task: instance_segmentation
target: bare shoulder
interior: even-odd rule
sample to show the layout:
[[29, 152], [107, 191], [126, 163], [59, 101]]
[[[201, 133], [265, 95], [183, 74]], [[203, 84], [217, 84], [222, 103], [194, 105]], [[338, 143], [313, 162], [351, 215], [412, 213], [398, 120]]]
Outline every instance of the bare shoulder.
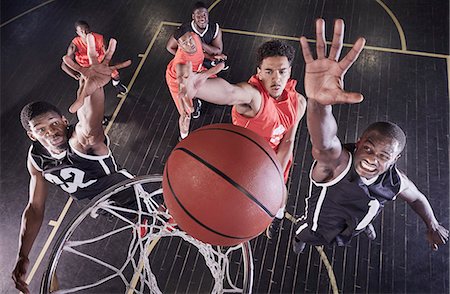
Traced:
[[314, 164], [315, 164], [312, 171], [312, 179], [317, 182], [324, 183], [329, 182], [337, 178], [351, 166], [351, 159], [350, 154], [346, 149], [341, 149], [339, 156], [336, 157], [336, 159], [324, 160], [316, 160]]
[[31, 159], [31, 155], [28, 155], [27, 160], [27, 168], [29, 172], [29, 174], [33, 177], [42, 177], [42, 173], [38, 170], [32, 158]]
[[235, 85], [242, 91], [242, 95], [238, 95], [245, 99], [239, 99], [240, 103], [236, 104], [236, 111], [240, 114], [249, 117], [254, 117], [259, 111], [261, 107], [262, 96], [260, 92], [256, 87], [252, 85], [247, 82], [242, 82]]
[[69, 139], [69, 143], [71, 147], [80, 152], [85, 154], [90, 153], [101, 156], [108, 154], [109, 150], [107, 145], [105, 142], [105, 135], [102, 128], [99, 129], [97, 133], [92, 132], [87, 134], [82, 125], [81, 122], [78, 122], [75, 127], [73, 133]]

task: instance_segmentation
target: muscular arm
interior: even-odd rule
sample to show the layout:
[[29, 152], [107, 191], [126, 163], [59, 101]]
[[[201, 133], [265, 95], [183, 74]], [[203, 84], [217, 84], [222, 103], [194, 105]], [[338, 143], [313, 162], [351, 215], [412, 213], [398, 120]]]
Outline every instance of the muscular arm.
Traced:
[[313, 149], [312, 151], [314, 159], [320, 162], [328, 162], [331, 160], [336, 160], [340, 155], [342, 149], [340, 140], [337, 136], [337, 124], [332, 112], [332, 105], [322, 105], [314, 100], [309, 98], [308, 102], [307, 113], [307, 124]]
[[278, 147], [277, 156], [280, 163], [283, 171], [285, 170], [291, 156], [293, 152], [295, 140], [296, 133], [299, 125], [299, 123], [305, 112], [306, 106], [306, 101], [303, 96], [299, 94], [298, 97], [298, 105], [297, 112], [298, 112], [296, 121], [294, 124], [283, 137], [283, 138]]
[[215, 37], [211, 43], [212, 44], [208, 44], [202, 43], [202, 45], [204, 52], [210, 55], [218, 55], [222, 54], [223, 49], [222, 32], [222, 31], [219, 27], [217, 36]]
[[399, 193], [398, 197], [406, 201], [411, 208], [418, 214], [427, 226], [427, 239], [431, 246], [433, 250], [437, 250], [439, 245], [445, 244], [448, 240], [448, 236], [449, 234], [448, 230], [439, 224], [435, 216], [431, 206], [428, 200], [425, 195], [418, 190], [414, 183], [410, 180], [403, 174], [401, 174], [402, 180], [402, 187], [406, 187]]
[[178, 48], [178, 44], [176, 40], [172, 35], [169, 39], [166, 45], [166, 47], [167, 51], [173, 55], [175, 55]]
[[[80, 78], [80, 74], [67, 66], [63, 61], [61, 64], [61, 69], [68, 74], [68, 75], [77, 80]], [[66, 55], [67, 56], [73, 60], [75, 60], [75, 53], [77, 50], [76, 46], [72, 43], [68, 47]]]
[[325, 24], [324, 19], [316, 19], [316, 45], [317, 59], [313, 58], [306, 37], [301, 37], [300, 39], [303, 55], [306, 64], [305, 69], [305, 91], [308, 99], [307, 116], [307, 121], [308, 129], [313, 147], [313, 157], [317, 160], [317, 164], [314, 168], [313, 173], [313, 178], [317, 181], [329, 181], [342, 172], [348, 159], [349, 155], [347, 152], [342, 152], [341, 144], [337, 136], [337, 124], [332, 112], [332, 105], [342, 103], [357, 103], [363, 100], [363, 96], [359, 93], [345, 92], [343, 88], [345, 74], [351, 66], [357, 59], [365, 44], [365, 39], [359, 38], [355, 43], [352, 48], [341, 61], [338, 62], [343, 45], [344, 27], [344, 23], [342, 19], [335, 20], [334, 32], [332, 43], [328, 57], [326, 57]]
[[29, 185], [29, 201], [23, 212], [18, 247], [18, 254], [16, 263], [12, 277], [16, 284], [16, 288], [28, 294], [27, 286], [25, 282], [25, 277], [29, 261], [28, 262], [28, 257], [35, 240], [41, 227], [44, 215], [45, 203], [48, 192], [48, 184], [45, 180], [42, 175], [32, 164], [30, 159], [28, 159], [27, 166], [31, 177]]
[[103, 128], [101, 123], [103, 118], [104, 110], [104, 100], [105, 98], [103, 86], [95, 91], [92, 95], [85, 98], [83, 106], [77, 111], [77, 114], [79, 121], [76, 126], [76, 134], [75, 132], [76, 139], [75, 146], [79, 151], [84, 152], [91, 150], [97, 155], [103, 155], [107, 154], [108, 150], [104, 142], [105, 137]]

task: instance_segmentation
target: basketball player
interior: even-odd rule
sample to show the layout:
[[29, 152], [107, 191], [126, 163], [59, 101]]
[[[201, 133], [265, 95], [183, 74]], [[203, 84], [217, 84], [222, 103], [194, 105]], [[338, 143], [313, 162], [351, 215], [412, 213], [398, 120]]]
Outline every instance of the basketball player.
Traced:
[[198, 72], [207, 69], [203, 67], [204, 54], [202, 50], [200, 38], [187, 27], [178, 27], [172, 37], [178, 42], [178, 48], [174, 57], [167, 66], [166, 73], [166, 81], [170, 92], [180, 115], [179, 120], [180, 140], [181, 140], [188, 136], [191, 116], [191, 112], [188, 108], [178, 97], [179, 87], [177, 80], [177, 68], [190, 61], [191, 66], [191, 70]]
[[79, 120], [76, 125], [70, 125], [58, 108], [46, 102], [34, 102], [27, 105], [21, 110], [21, 122], [29, 137], [33, 142], [28, 152], [27, 165], [30, 175], [29, 201], [23, 213], [18, 248], [18, 256], [12, 276], [17, 289], [25, 293], [29, 293], [28, 286], [25, 282], [25, 276], [29, 263], [28, 257], [36, 237], [42, 224], [49, 183], [56, 185], [76, 199], [92, 198], [113, 185], [133, 176], [117, 165], [109, 147], [109, 142], [105, 135], [101, 124], [104, 108], [104, 95], [103, 86], [109, 82], [113, 71], [130, 65], [130, 61], [114, 66], [107, 66], [115, 50], [116, 40], [111, 40], [102, 63], [98, 63], [97, 54], [95, 50], [95, 40], [92, 34], [87, 35], [88, 52], [93, 64], [89, 67], [82, 67], [74, 62], [70, 57], [65, 56], [64, 61], [70, 68], [81, 74], [81, 78], [85, 81], [84, 88], [78, 93], [85, 96], [83, 106], [78, 109], [77, 114]]
[[[189, 99], [197, 97], [212, 103], [224, 105], [233, 105], [232, 114], [232, 120], [233, 124], [250, 129], [267, 140], [276, 153], [284, 173], [285, 183], [287, 181], [292, 160], [295, 137], [300, 120], [304, 115], [306, 104], [305, 98], [295, 90], [296, 80], [290, 79], [292, 62], [296, 53], [293, 47], [282, 42], [274, 40], [262, 44], [257, 53], [257, 73], [250, 78], [248, 82], [244, 82], [237, 84], [231, 84], [221, 78], [207, 79], [209, 75], [215, 74], [225, 66], [221, 64], [203, 73], [194, 75], [189, 67], [186, 71], [180, 71], [179, 75], [180, 87], [182, 88], [180, 97], [189, 103]], [[286, 190], [283, 204], [272, 223], [266, 231], [268, 237], [272, 238], [277, 232], [284, 216], [284, 209], [287, 198]]]
[[307, 123], [312, 145], [312, 153], [315, 160], [311, 168], [310, 177], [311, 183], [304, 217], [300, 219], [293, 244], [294, 253], [302, 253], [306, 244], [315, 245], [335, 244], [341, 246], [348, 244], [352, 238], [362, 232], [367, 232], [370, 239], [374, 239], [376, 234], [371, 223], [383, 207], [384, 203], [399, 198], [407, 202], [416, 213], [420, 216], [427, 226], [427, 238], [433, 250], [437, 250], [439, 245], [445, 244], [448, 240], [448, 230], [439, 224], [427, 199], [405, 175], [395, 165], [406, 143], [406, 135], [396, 124], [389, 122], [377, 122], [370, 125], [355, 144], [342, 145], [337, 135], [337, 123], [332, 112], [332, 105], [342, 103], [359, 103], [364, 97], [358, 93], [348, 93], [343, 90], [343, 77], [363, 49], [365, 42], [363, 38], [358, 39], [351, 50], [342, 60], [338, 62], [343, 43], [344, 31], [344, 22], [339, 19], [335, 21], [333, 40], [328, 58], [326, 57], [325, 20], [317, 19], [316, 24], [317, 44], [316, 42], [317, 59], [313, 58], [305, 36], [300, 39], [306, 65], [305, 88], [308, 99], [307, 116]]
[[[209, 24], [209, 14], [206, 5], [202, 2], [195, 2], [192, 13], [192, 22], [182, 24], [181, 27], [185, 28], [196, 33], [201, 38], [203, 52], [205, 53], [205, 58], [202, 64], [208, 69], [220, 62], [227, 60], [227, 56], [223, 54], [222, 30], [220, 28], [218, 23]], [[168, 41], [166, 48], [171, 54], [175, 55], [178, 47], [178, 43], [174, 36], [171, 36]], [[200, 117], [201, 105], [201, 100], [197, 99], [194, 100], [195, 108], [192, 114], [193, 119]], [[228, 69], [227, 65], [226, 69]]]
[[[79, 35], [73, 39], [68, 47], [66, 56], [70, 57], [73, 60], [79, 65], [83, 67], [87, 67], [90, 65], [88, 56], [87, 51], [87, 47], [86, 36], [90, 33], [94, 36], [95, 40], [95, 48], [97, 52], [98, 56], [98, 61], [101, 62], [105, 56], [105, 48], [104, 39], [102, 35], [97, 33], [91, 32], [90, 28], [88, 23], [82, 20], [80, 20], [75, 23], [76, 34]], [[119, 93], [124, 94], [129, 90], [120, 81], [120, 77], [118, 71], [114, 70], [111, 75], [113, 85]], [[80, 81], [81, 76], [78, 72], [73, 70], [67, 66], [63, 61], [61, 65], [62, 70], [75, 79]], [[70, 109], [70, 113], [75, 113], [77, 109]]]

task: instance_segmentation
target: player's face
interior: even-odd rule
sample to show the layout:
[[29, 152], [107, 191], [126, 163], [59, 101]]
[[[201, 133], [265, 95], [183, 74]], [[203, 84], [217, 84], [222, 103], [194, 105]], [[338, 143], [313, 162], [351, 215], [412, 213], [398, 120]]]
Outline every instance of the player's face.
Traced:
[[263, 60], [260, 66], [257, 70], [257, 76], [262, 82], [265, 88], [268, 92], [270, 96], [274, 98], [278, 98], [282, 93], [290, 77], [291, 71], [291, 66], [286, 56], [274, 56], [272, 57], [268, 57]]
[[193, 19], [196, 26], [201, 29], [205, 29], [208, 24], [209, 20], [209, 17], [208, 12], [206, 8], [199, 8], [194, 11], [192, 15], [192, 19]]
[[178, 46], [184, 51], [189, 54], [194, 54], [196, 51], [197, 50], [194, 38], [190, 32], [188, 32], [186, 33], [178, 39]]
[[77, 26], [76, 28], [76, 32], [78, 36], [79, 36], [84, 40], [85, 40], [88, 33], [90, 33], [90, 30], [86, 28], [81, 26]]
[[30, 131], [28, 131], [28, 136], [34, 141], [39, 141], [45, 148], [53, 153], [59, 153], [67, 149], [68, 144], [67, 131], [67, 127], [68, 123], [66, 119], [55, 112], [51, 111], [40, 115], [36, 117], [29, 121]]
[[375, 130], [366, 134], [358, 141], [354, 159], [354, 164], [356, 172], [361, 176], [370, 179], [385, 172], [400, 156], [400, 147], [398, 141], [394, 139], [385, 137]]

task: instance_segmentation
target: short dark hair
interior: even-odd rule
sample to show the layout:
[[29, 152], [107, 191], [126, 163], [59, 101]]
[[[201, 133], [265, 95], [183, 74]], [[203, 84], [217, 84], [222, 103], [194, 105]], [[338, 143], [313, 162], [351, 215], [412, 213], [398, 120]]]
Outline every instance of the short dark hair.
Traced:
[[82, 20], [77, 20], [74, 25], [76, 29], [79, 25], [81, 27], [89, 30], [90, 28], [89, 24], [86, 21]]
[[45, 113], [50, 112], [54, 112], [61, 116], [62, 116], [62, 114], [60, 110], [55, 106], [54, 105], [44, 101], [35, 101], [37, 102], [32, 102], [24, 106], [21, 111], [20, 117], [21, 123], [23, 127], [26, 131], [30, 131], [31, 130], [29, 124], [30, 121], [34, 118]]
[[187, 26], [183, 25], [179, 27], [175, 30], [173, 36], [178, 42], [178, 39], [182, 37], [186, 33], [191, 31], [190, 26]]
[[259, 47], [257, 51], [257, 66], [260, 67], [264, 59], [268, 57], [279, 56], [286, 56], [290, 65], [294, 59], [295, 54], [295, 50], [292, 46], [278, 40], [272, 40], [267, 42], [266, 42]]
[[400, 154], [403, 150], [406, 144], [406, 136], [404, 132], [397, 124], [391, 122], [383, 121], [379, 121], [381, 122], [376, 122], [369, 125], [363, 133], [363, 136], [372, 131], [376, 131], [382, 135], [389, 138], [396, 140], [399, 144], [399, 148], [400, 148], [399, 152]]
[[200, 1], [199, 1], [194, 4], [192, 12], [193, 12], [198, 9], [203, 8], [207, 9], [207, 8], [204, 2]]

